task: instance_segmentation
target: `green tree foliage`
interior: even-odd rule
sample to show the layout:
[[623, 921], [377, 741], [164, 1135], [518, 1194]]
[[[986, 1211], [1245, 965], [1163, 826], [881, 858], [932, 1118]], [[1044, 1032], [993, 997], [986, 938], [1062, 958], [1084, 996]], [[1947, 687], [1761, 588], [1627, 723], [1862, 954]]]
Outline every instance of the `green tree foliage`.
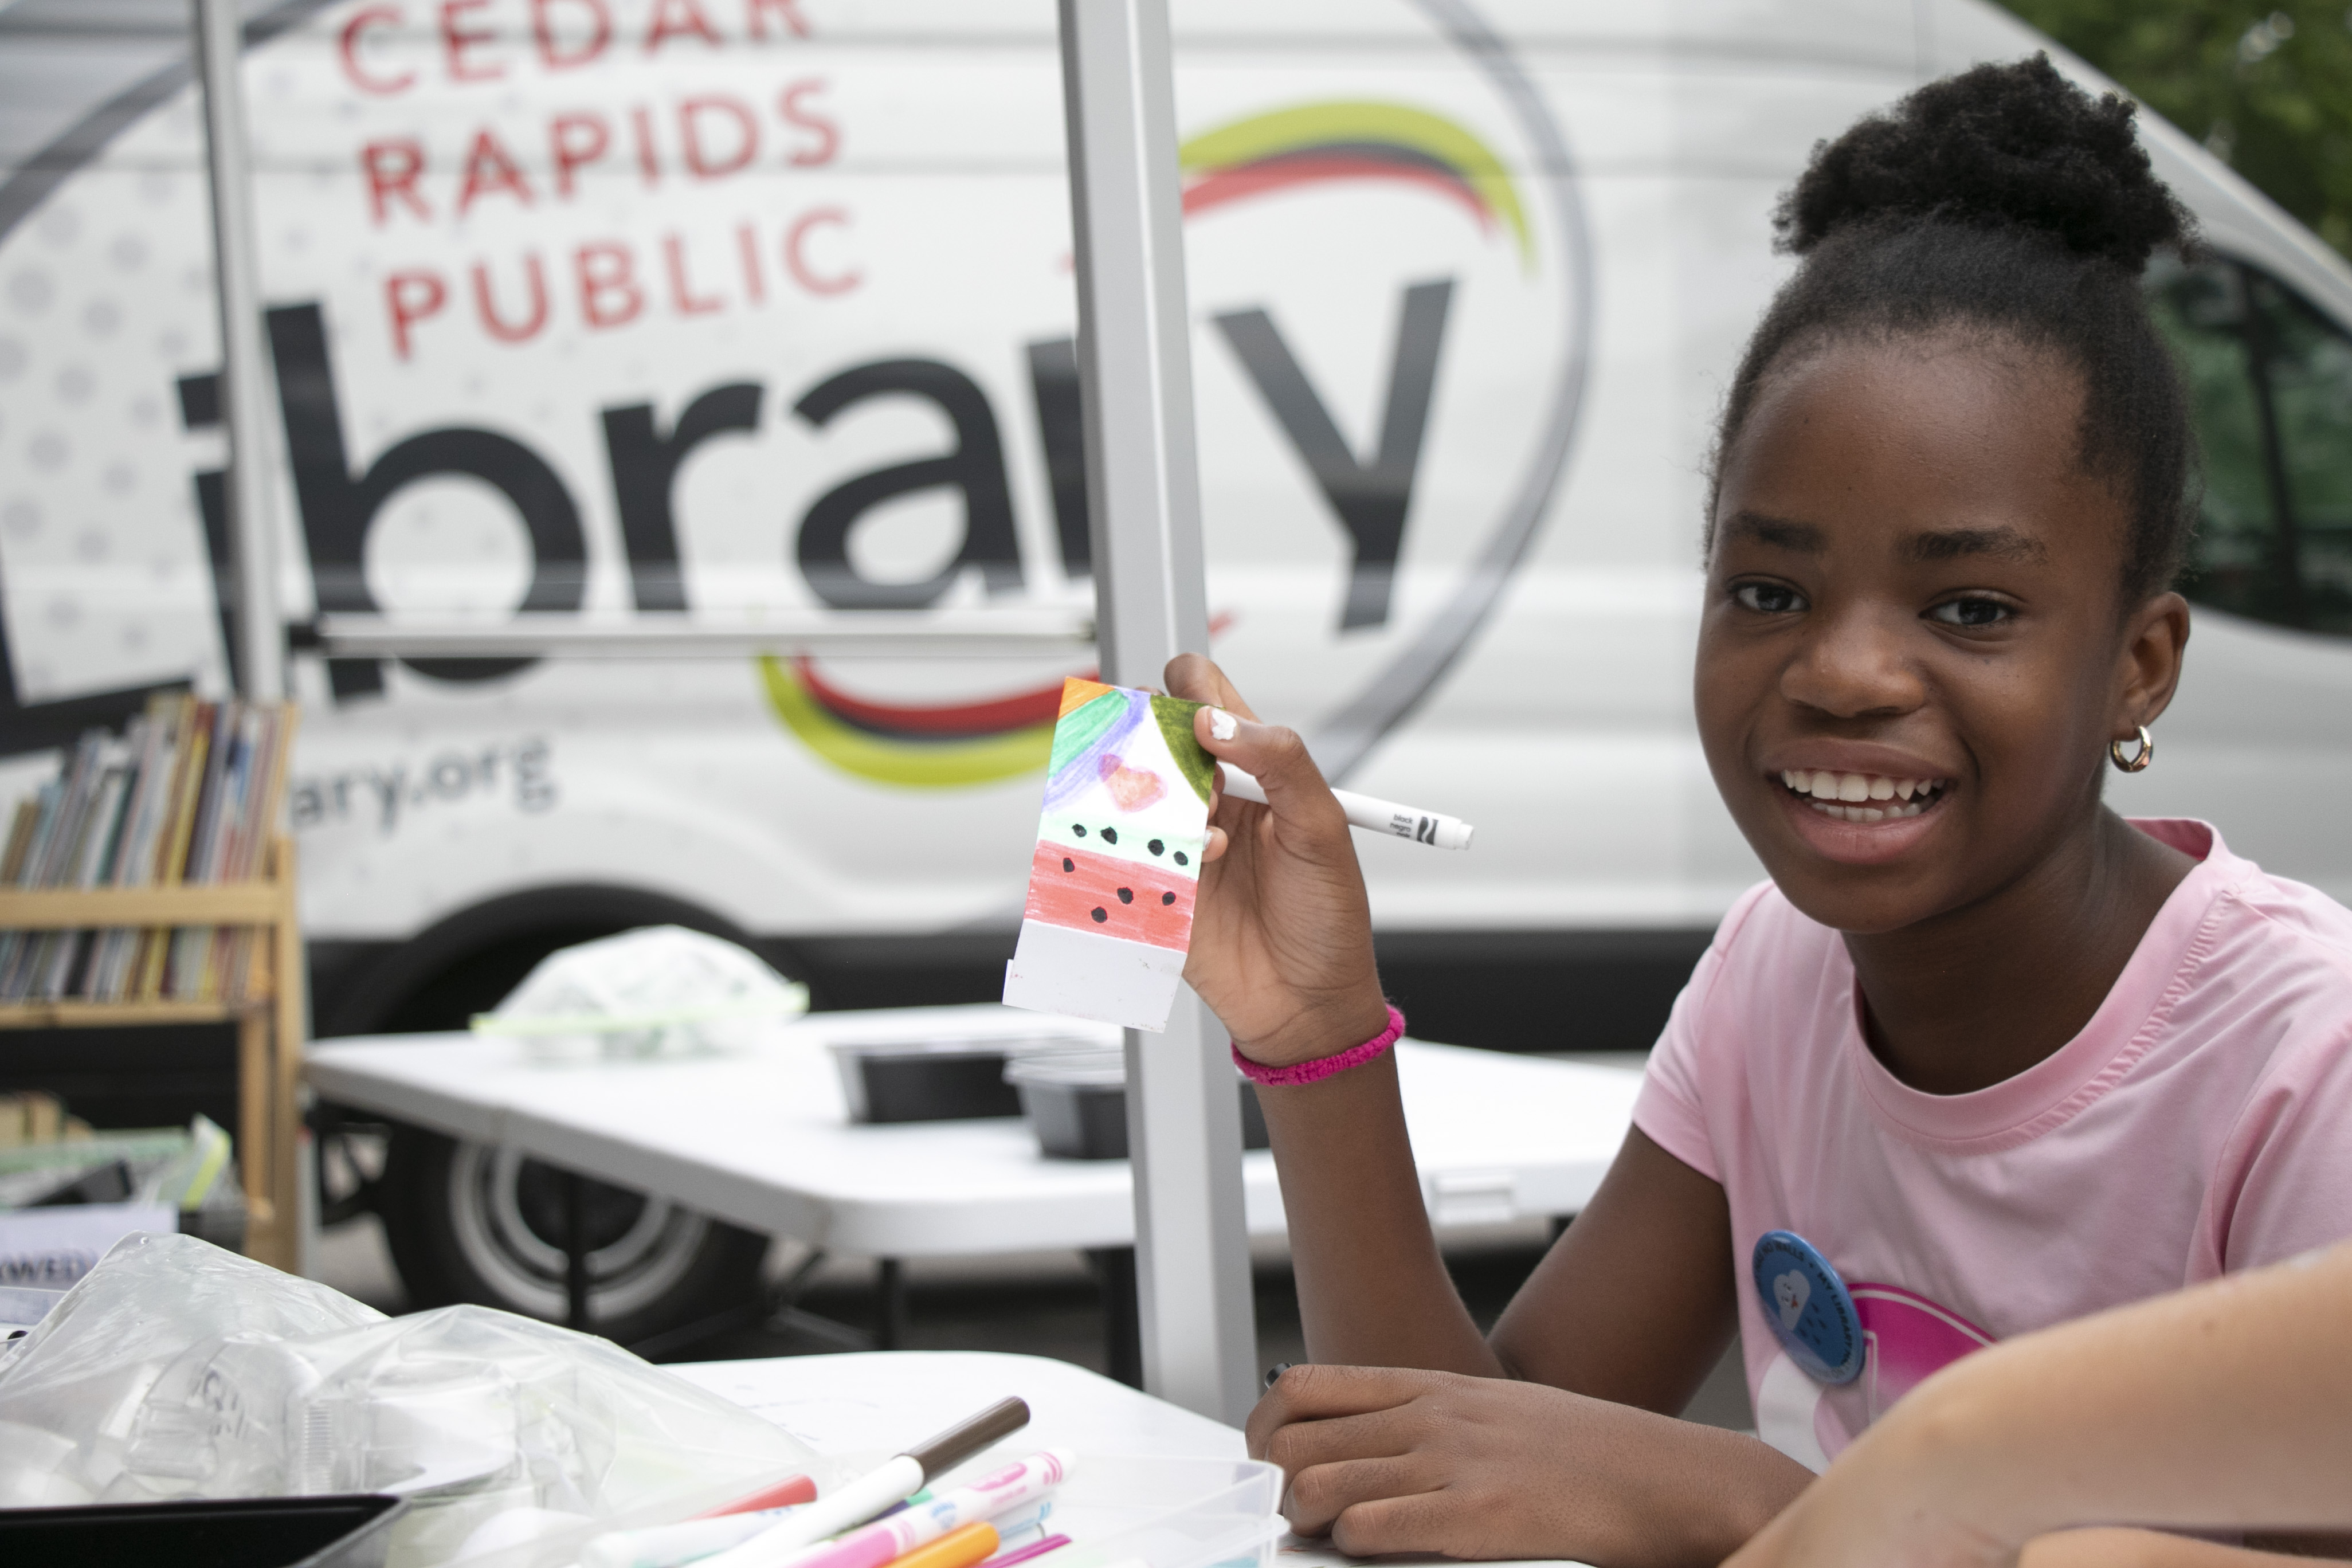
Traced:
[[2151, 109], [2191, 134], [2338, 250], [2352, 256], [2352, 14], [2344, 0], [2273, 0], [2261, 5], [2228, 0], [2008, 0], [2011, 10], [2125, 86]]

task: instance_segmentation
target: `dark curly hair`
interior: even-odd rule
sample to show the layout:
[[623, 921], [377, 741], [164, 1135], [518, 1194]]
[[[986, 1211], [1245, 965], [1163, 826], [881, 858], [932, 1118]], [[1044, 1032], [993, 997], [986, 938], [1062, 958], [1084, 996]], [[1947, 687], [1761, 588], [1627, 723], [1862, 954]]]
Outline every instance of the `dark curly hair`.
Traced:
[[2196, 445], [2179, 369], [2147, 312], [2139, 276], [2158, 247], [2195, 249], [2194, 220], [2154, 173], [2133, 132], [2134, 104], [2112, 94], [2095, 100], [2038, 55], [2027, 61], [1982, 66], [1926, 86], [1815, 149], [1810, 166], [1775, 212], [1778, 248], [1805, 258], [1755, 330], [1725, 403], [1710, 487], [1708, 540], [1725, 459], [1773, 371], [1806, 350], [1843, 338], [1885, 339], [1957, 330], [1987, 331], [2059, 356], [2076, 369], [2084, 390], [2078, 461], [2125, 500], [2132, 521], [2122, 569], [2123, 604], [2130, 606], [2169, 585], [2181, 565], [2193, 521]]

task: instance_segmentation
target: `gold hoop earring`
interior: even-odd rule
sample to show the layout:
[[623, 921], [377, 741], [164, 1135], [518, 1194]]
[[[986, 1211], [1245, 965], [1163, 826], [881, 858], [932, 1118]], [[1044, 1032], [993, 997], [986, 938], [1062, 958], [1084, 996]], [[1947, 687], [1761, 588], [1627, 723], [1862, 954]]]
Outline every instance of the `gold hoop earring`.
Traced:
[[2111, 761], [2116, 768], [2126, 773], [2136, 773], [2146, 769], [2153, 759], [2153, 741], [2146, 725], [2137, 726], [2137, 753], [2127, 761], [2122, 750], [2123, 741], [2112, 741], [2109, 749]]

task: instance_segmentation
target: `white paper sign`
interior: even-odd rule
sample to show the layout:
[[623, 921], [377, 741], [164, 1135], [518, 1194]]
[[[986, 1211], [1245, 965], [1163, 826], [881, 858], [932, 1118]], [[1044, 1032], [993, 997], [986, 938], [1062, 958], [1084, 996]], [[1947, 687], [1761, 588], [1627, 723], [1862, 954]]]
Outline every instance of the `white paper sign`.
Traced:
[[123, 1204], [72, 1205], [0, 1212], [0, 1285], [63, 1290], [79, 1280], [118, 1240], [136, 1231], [173, 1233], [178, 1229], [174, 1211], [162, 1205]]

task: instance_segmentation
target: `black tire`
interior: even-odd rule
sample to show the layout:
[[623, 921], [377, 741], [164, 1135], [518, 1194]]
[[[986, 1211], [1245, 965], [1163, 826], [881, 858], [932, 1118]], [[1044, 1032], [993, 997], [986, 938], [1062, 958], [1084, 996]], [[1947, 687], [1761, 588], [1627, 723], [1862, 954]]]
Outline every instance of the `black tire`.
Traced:
[[[382, 1218], [394, 1265], [417, 1309], [470, 1301], [559, 1322], [565, 1317], [557, 1172], [538, 1163], [405, 1126], [391, 1126], [381, 1175], [355, 1194], [321, 1193], [339, 1215], [373, 1205]], [[561, 948], [651, 924], [677, 923], [750, 948], [791, 977], [806, 978], [795, 956], [772, 942], [756, 942], [727, 921], [679, 900], [627, 888], [583, 886], [536, 889], [499, 899], [452, 916], [320, 994], [319, 1004], [331, 1033], [393, 1034], [463, 1028], [473, 1015], [495, 1006], [541, 958]], [[755, 1296], [769, 1240], [641, 1194], [591, 1182], [587, 1196], [591, 1240], [604, 1254], [593, 1261], [591, 1304], [597, 1332], [629, 1344], [741, 1305]]]
[[[559, 1323], [565, 1319], [563, 1236], [558, 1170], [520, 1155], [395, 1124], [376, 1197], [389, 1247], [415, 1309], [469, 1301]], [[583, 1204], [591, 1246], [591, 1307], [595, 1332], [624, 1344], [634, 1343], [747, 1302], [757, 1293], [769, 1239], [641, 1194], [590, 1181]]]

